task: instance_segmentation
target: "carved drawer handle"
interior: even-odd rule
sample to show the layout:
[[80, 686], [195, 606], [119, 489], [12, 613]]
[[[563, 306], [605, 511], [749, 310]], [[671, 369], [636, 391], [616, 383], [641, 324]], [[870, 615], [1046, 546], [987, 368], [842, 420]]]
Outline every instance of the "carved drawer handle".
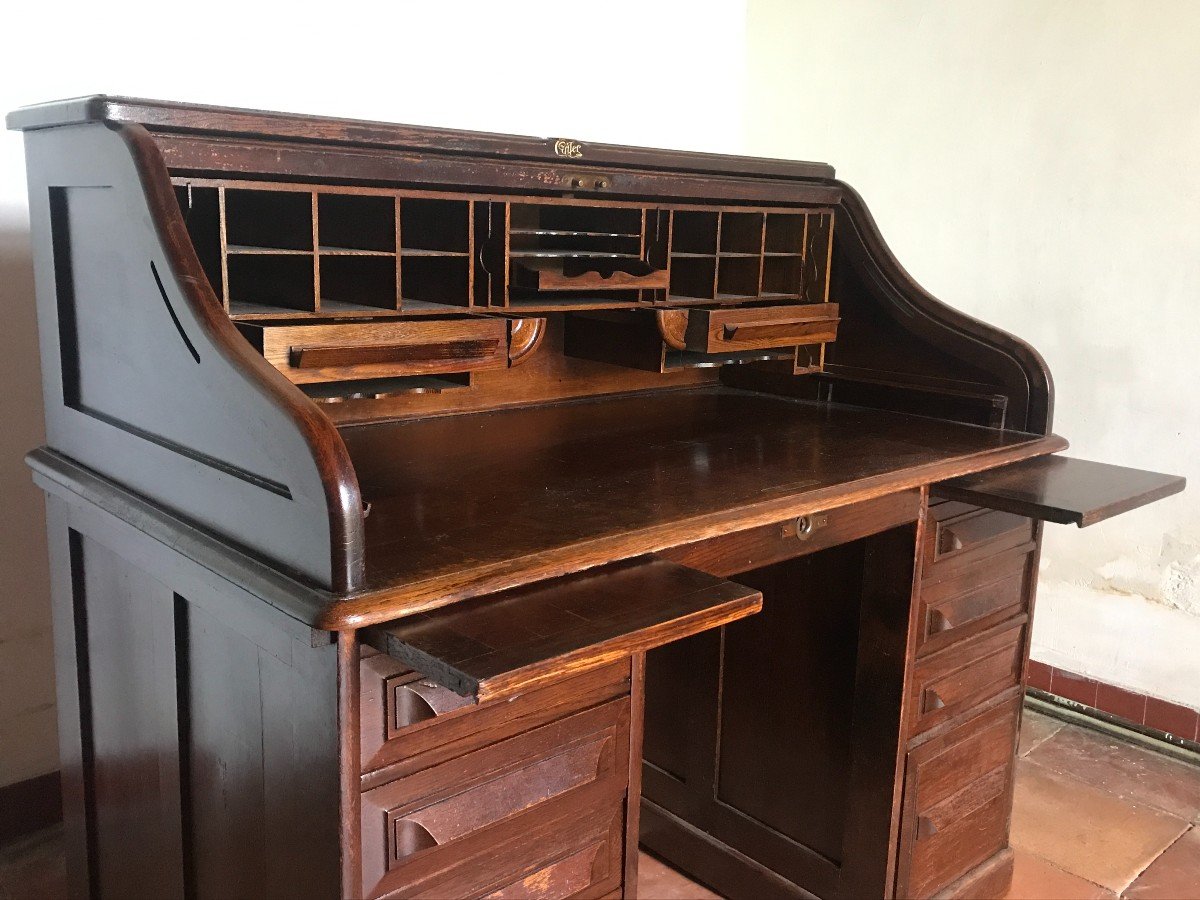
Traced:
[[289, 364], [294, 368], [320, 368], [386, 364], [396, 364], [445, 360], [485, 358], [495, 352], [499, 341], [494, 339], [479, 339], [393, 345], [292, 346], [289, 353]]
[[831, 321], [831, 317], [811, 314], [785, 317], [768, 318], [730, 323], [724, 325], [725, 338], [731, 338], [741, 329], [749, 330], [767, 328], [775, 326], [784, 326], [808, 324]]
[[939, 555], [946, 555], [961, 550], [966, 546], [961, 536], [951, 527], [944, 527], [941, 531], [939, 538], [938, 551]]
[[938, 827], [930, 816], [919, 816], [917, 820], [916, 837], [918, 840], [930, 837], [938, 833]]
[[440, 716], [472, 704], [471, 699], [457, 694], [447, 688], [425, 680], [417, 680], [400, 685], [396, 692], [396, 727], [401, 728]]
[[943, 632], [950, 630], [958, 626], [941, 610], [932, 610], [929, 616], [929, 625], [928, 632], [931, 634]]
[[945, 702], [940, 696], [936, 690], [931, 688], [926, 688], [923, 693], [922, 698], [922, 712], [931, 712], [945, 707]]

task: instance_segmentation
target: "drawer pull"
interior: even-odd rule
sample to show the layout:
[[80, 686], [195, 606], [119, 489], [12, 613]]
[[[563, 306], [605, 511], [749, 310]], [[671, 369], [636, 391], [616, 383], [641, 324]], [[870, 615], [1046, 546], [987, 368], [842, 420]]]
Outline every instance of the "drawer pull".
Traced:
[[1001, 511], [983, 510], [970, 512], [950, 520], [938, 523], [936, 527], [936, 547], [935, 560], [955, 553], [999, 541], [1007, 535], [1022, 532], [1022, 539], [1028, 540], [1032, 523], [1026, 518]]
[[922, 698], [922, 712], [928, 712], [943, 708], [946, 705], [945, 702], [935, 689], [928, 688], [923, 691]]
[[928, 633], [933, 634], [948, 631], [956, 627], [943, 610], [934, 610], [930, 612], [929, 621]]
[[917, 821], [916, 836], [918, 840], [930, 837], [938, 833], [938, 827], [931, 817], [922, 815], [918, 817]]
[[396, 689], [396, 727], [401, 728], [437, 717], [472, 704], [472, 699], [457, 694], [447, 688], [425, 680], [406, 682]]
[[727, 339], [732, 338], [742, 329], [751, 330], [779, 326], [788, 326], [818, 322], [828, 321], [828, 315], [823, 315], [819, 313], [792, 316], [770, 317], [757, 320], [745, 320], [734, 323], [724, 324], [724, 334]]
[[334, 368], [350, 366], [393, 364], [434, 360], [479, 359], [488, 357], [496, 351], [499, 341], [487, 339], [389, 345], [294, 346], [290, 349], [289, 358], [290, 365], [295, 368]]

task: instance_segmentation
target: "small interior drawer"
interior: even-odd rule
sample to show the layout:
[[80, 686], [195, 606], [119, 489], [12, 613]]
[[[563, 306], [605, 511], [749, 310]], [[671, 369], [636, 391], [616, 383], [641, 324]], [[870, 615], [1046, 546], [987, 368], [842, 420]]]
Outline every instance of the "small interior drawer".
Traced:
[[913, 735], [919, 734], [968, 710], [973, 706], [1020, 683], [1024, 652], [1027, 617], [1023, 614], [1012, 621], [1006, 622], [975, 637], [920, 659], [916, 665], [907, 703]]
[[628, 773], [630, 702], [625, 697], [565, 718], [447, 762], [384, 783], [362, 794], [362, 827], [364, 884], [377, 884], [390, 872], [426, 858], [457, 859], [471, 855], [475, 840], [499, 839], [518, 817], [525, 831], [565, 810], [612, 802], [624, 796]]
[[263, 356], [292, 381], [298, 384], [465, 372], [507, 367], [509, 322], [500, 318], [462, 317], [458, 318], [379, 322], [301, 325], [282, 325], [242, 322], [237, 326]]
[[658, 317], [661, 333], [666, 343], [676, 349], [704, 353], [717, 353], [778, 348], [829, 342], [836, 339], [839, 307], [835, 302], [744, 307], [706, 307], [664, 311]]
[[1034, 555], [1031, 549], [1019, 549], [959, 570], [940, 580], [924, 580], [921, 586], [917, 652], [920, 656], [935, 652], [974, 634], [986, 627], [1026, 611], [1034, 577]]
[[1009, 810], [1021, 697], [1016, 691], [1012, 697], [974, 717], [944, 735], [924, 743], [909, 754], [905, 775], [897, 896], [929, 897], [1007, 845]]
[[681, 638], [742, 618], [761, 610], [762, 596], [760, 592], [663, 559], [642, 557], [456, 604], [363, 630], [363, 640], [432, 680], [479, 703], [513, 697], [571, 675], [579, 674]]

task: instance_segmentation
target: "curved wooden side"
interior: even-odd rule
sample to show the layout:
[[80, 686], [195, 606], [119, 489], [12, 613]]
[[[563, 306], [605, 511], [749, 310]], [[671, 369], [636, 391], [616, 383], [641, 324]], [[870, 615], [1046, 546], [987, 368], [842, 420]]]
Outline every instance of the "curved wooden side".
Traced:
[[[993, 388], [1008, 399], [1004, 428], [1048, 435], [1052, 426], [1053, 382], [1045, 362], [1035, 349], [1015, 336], [949, 307], [920, 286], [899, 262], [883, 238], [862, 197], [850, 186], [839, 182], [842, 192], [835, 235], [832, 299], [840, 303], [842, 319], [838, 341], [827, 346], [826, 365], [876, 371], [889, 378], [908, 376], [915, 379]], [[871, 323], [881, 315], [888, 320], [887, 340], [882, 339], [883, 331]], [[907, 332], [911, 344], [896, 341], [897, 336]]]
[[533, 355], [536, 350], [540, 347], [545, 336], [547, 323], [546, 318], [519, 318], [511, 321], [508, 353], [510, 366], [520, 365]]
[[363, 578], [363, 514], [358, 483], [343, 441], [331, 422], [241, 338], [214, 295], [192, 247], [165, 165], [153, 140], [143, 127], [90, 124], [28, 132], [26, 138], [48, 441], [52, 448], [306, 581], [340, 592], [358, 588]]
[[363, 506], [357, 478], [349, 453], [335, 426], [311, 401], [249, 345], [232, 324], [215, 295], [199, 261], [171, 185], [169, 173], [153, 138], [142, 125], [124, 127], [119, 130], [133, 154], [151, 210], [151, 219], [166, 250], [180, 290], [189, 307], [204, 328], [213, 346], [233, 365], [245, 372], [251, 387], [285, 413], [311, 449], [319, 471], [329, 512], [332, 590], [352, 590], [360, 583], [363, 572]]

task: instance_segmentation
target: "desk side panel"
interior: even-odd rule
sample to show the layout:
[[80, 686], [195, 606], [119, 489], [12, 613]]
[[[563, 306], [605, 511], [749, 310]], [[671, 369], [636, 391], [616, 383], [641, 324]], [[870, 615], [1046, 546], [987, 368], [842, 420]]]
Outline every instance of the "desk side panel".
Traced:
[[66, 503], [52, 498], [49, 517], [53, 570], [55, 635], [68, 871], [72, 896], [340, 896], [338, 760], [335, 647], [326, 641], [315, 647], [308, 633], [281, 614], [264, 609], [233, 617], [213, 615], [217, 601], [206, 588], [191, 597], [121, 555], [122, 540], [76, 515]]
[[147, 133], [133, 126], [113, 131], [100, 125], [82, 125], [27, 133], [26, 144], [48, 441], [57, 451], [320, 586], [352, 589], [361, 575], [361, 504], [354, 474], [338, 433], [323, 415], [240, 339], [207, 284], [190, 243], [164, 167]]

